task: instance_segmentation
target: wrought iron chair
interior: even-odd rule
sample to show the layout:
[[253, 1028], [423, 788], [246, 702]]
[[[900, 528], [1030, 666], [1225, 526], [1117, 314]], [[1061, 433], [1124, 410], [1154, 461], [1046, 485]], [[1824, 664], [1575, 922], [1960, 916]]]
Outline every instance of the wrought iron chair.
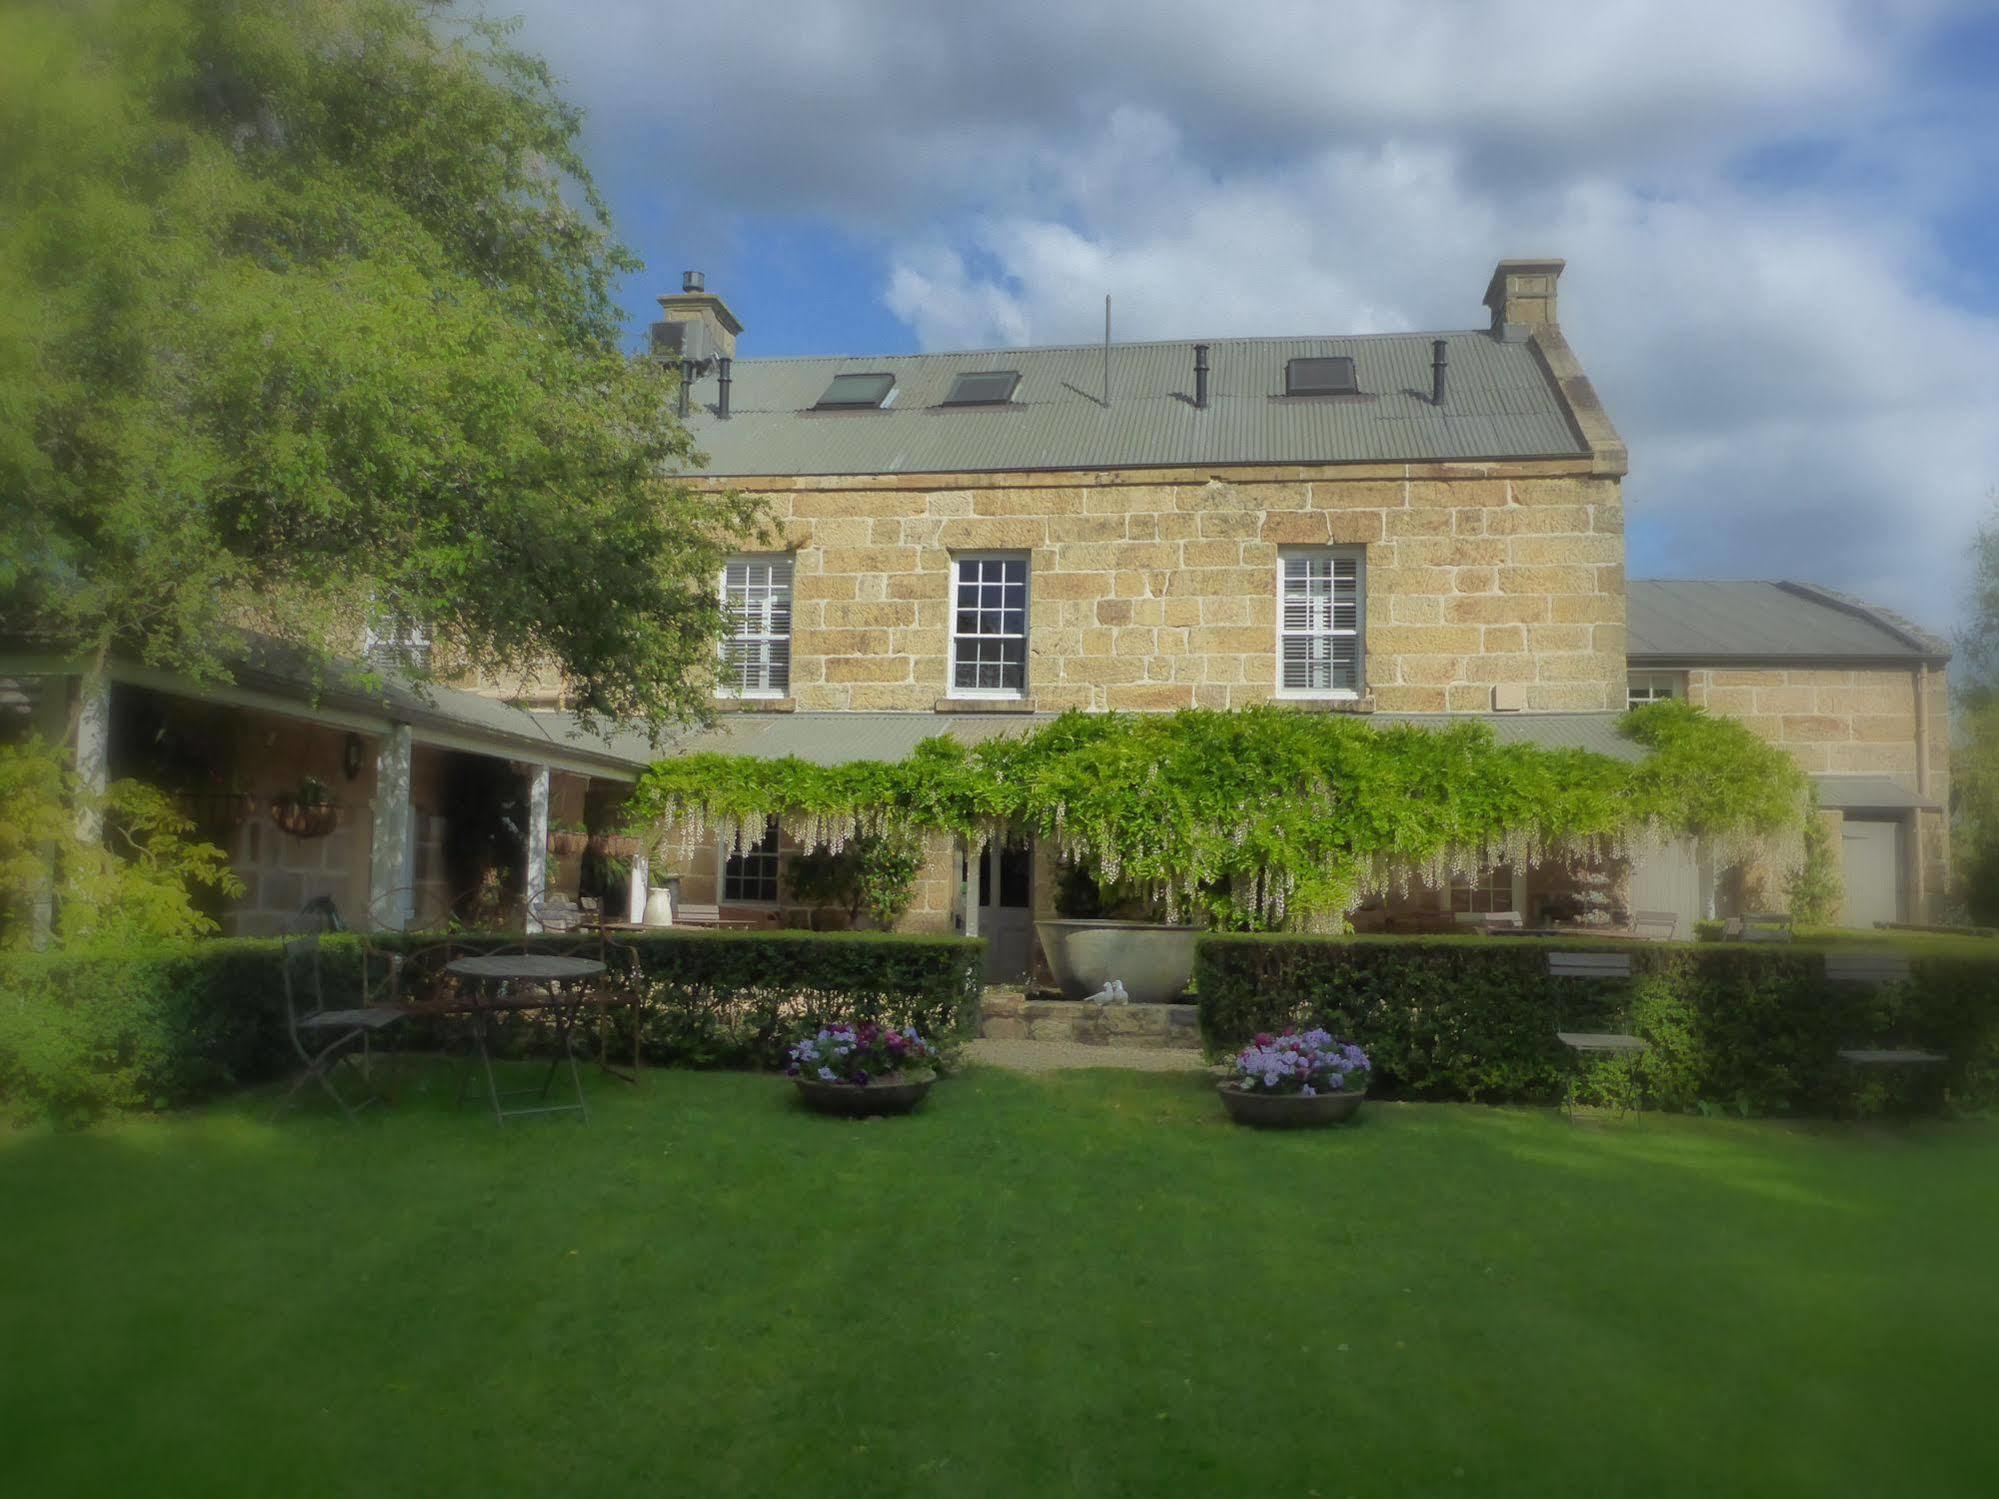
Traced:
[[327, 1007], [319, 933], [310, 933], [287, 940], [282, 954], [282, 973], [289, 1037], [305, 1069], [273, 1108], [274, 1120], [308, 1083], [317, 1081], [351, 1122], [362, 1109], [382, 1099], [373, 1092], [357, 1106], [349, 1103], [336, 1085], [332, 1075], [344, 1063], [359, 1066], [365, 1079], [371, 1077], [371, 1038], [404, 1020], [402, 1010], [373, 1004], [352, 1008]]

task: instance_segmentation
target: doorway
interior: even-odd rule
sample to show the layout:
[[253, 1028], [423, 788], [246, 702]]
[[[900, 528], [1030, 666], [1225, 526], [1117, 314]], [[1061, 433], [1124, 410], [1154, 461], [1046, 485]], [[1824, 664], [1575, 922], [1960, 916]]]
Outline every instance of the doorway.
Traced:
[[[1031, 845], [1011, 846], [989, 841], [978, 850], [976, 878], [965, 878], [967, 895], [976, 895], [978, 907], [978, 935], [986, 941], [985, 978], [988, 983], [1020, 982], [1027, 977], [1032, 953], [1032, 877], [1033, 855]], [[970, 871], [961, 869], [961, 876], [970, 876]]]
[[1903, 824], [1898, 820], [1857, 818], [1849, 814], [1842, 824], [1842, 860], [1845, 889], [1844, 925], [1856, 928], [1870, 928], [1877, 922], [1903, 920], [1902, 875], [1904, 864]]

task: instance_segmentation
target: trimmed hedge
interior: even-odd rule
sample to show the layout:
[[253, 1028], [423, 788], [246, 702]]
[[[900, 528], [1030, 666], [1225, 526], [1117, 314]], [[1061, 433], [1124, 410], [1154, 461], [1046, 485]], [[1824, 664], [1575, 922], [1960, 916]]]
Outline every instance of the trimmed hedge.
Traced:
[[[282, 1075], [297, 1065], [285, 1030], [280, 941], [241, 939], [176, 943], [120, 952], [10, 954], [0, 957], [0, 1119], [78, 1124], [121, 1110], [169, 1107]], [[613, 945], [635, 953], [647, 997], [644, 1054], [655, 1065], [777, 1067], [794, 1030], [836, 1019], [914, 1025], [925, 1035], [947, 1039], [976, 1034], [984, 944], [960, 938], [858, 933], [680, 931], [634, 934]], [[322, 938], [328, 1003], [352, 1002], [360, 990], [363, 945], [353, 935]], [[506, 1018], [494, 1027], [505, 1049], [533, 1051], [548, 1037], [546, 1024], [531, 1014]], [[441, 958], [437, 938], [411, 935], [374, 939], [376, 946]], [[517, 946], [520, 936], [452, 937], [453, 956]], [[450, 1040], [455, 1021], [417, 1025], [410, 1038], [418, 1046]], [[537, 937], [538, 948], [594, 953], [595, 937]]]
[[[1211, 936], [1198, 944], [1196, 982], [1202, 1035], [1212, 1056], [1236, 1050], [1257, 1033], [1310, 1022], [1359, 1042], [1374, 1060], [1376, 1088], [1403, 1097], [1546, 1102], [1558, 1097], [1577, 1062], [1555, 1039], [1556, 1030], [1632, 1030], [1652, 1043], [1644, 1058], [1582, 1063], [1577, 1097], [1684, 1110], [1725, 1110], [1747, 1114], [1833, 1114], [1937, 1103], [1986, 1106], [1999, 1094], [1999, 953], [1931, 948], [1910, 950], [1911, 979], [1883, 986], [1826, 983], [1823, 947], [1769, 944], [1618, 944], [1592, 939], [1586, 951], [1630, 951], [1633, 971], [1630, 981], [1555, 978], [1548, 972], [1548, 953], [1577, 948], [1534, 939]], [[1942, 1051], [1951, 1059], [1945, 1067], [1855, 1069], [1836, 1056], [1842, 1047], [1916, 1044]]]

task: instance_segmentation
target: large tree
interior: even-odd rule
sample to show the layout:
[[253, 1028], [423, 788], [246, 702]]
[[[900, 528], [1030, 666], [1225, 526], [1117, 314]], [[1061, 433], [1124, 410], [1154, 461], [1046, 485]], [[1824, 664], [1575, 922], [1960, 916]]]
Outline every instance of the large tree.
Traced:
[[1965, 911], [1977, 922], [1999, 925], [1999, 500], [1996, 496], [1994, 510], [1976, 536], [1970, 618], [1959, 638], [1954, 666], [1956, 706], [1952, 772], [1953, 841], [1956, 882]]
[[4, 633], [101, 659], [120, 650], [195, 676], [221, 676], [245, 625], [321, 652], [353, 649], [368, 616], [426, 627], [469, 667], [499, 676], [552, 666], [586, 713], [662, 723], [699, 707], [689, 672], [711, 659], [720, 620], [711, 580], [731, 540], [756, 528], [752, 505], [671, 482], [691, 451], [660, 372], [622, 353], [613, 281], [637, 263], [617, 244], [577, 147], [579, 114], [561, 99], [544, 64], [509, 45], [507, 29], [421, 0], [12, 0], [0, 13], [0, 624]]

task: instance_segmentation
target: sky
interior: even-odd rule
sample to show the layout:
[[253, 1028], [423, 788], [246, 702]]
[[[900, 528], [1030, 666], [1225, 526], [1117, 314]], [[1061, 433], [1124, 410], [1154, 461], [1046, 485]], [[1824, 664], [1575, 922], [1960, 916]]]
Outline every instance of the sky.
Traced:
[[1962, 622], [1972, 541], [1999, 484], [1999, 0], [1238, 0], [1043, 0], [1043, 4], [760, 0], [755, 6], [656, 0], [488, 0], [552, 66], [586, 116], [585, 149], [623, 238], [648, 264], [623, 287], [634, 339], [685, 268], [699, 268], [745, 324], [738, 357], [972, 348], [1098, 339], [1107, 292], [1121, 340], [1483, 328], [1481, 296], [1497, 259], [1563, 256], [1560, 321], [1632, 453], [1625, 489], [1632, 577], [1803, 578], [1851, 591], [1945, 632]]

